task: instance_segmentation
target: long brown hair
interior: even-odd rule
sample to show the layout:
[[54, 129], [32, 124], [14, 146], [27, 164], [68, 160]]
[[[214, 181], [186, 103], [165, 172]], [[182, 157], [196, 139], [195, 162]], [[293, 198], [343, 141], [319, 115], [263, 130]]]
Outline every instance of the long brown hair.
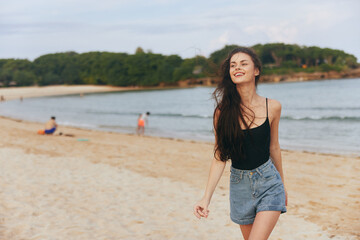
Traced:
[[[232, 80], [229, 72], [230, 68], [230, 61], [232, 56], [237, 53], [244, 53], [250, 56], [254, 64], [255, 69], [259, 69], [259, 75], [255, 77], [255, 86], [257, 86], [260, 76], [262, 67], [260, 59], [252, 49], [244, 47], [240, 47], [232, 50], [224, 61], [221, 67], [221, 75], [222, 79], [219, 83], [213, 94], [216, 101], [216, 105], [213, 116], [216, 141], [214, 152], [215, 158], [224, 162], [230, 159], [241, 158], [243, 155], [243, 145], [244, 133], [240, 127], [239, 119], [248, 130], [249, 126], [245, 121], [243, 113], [244, 108], [241, 97], [236, 88], [236, 84]], [[217, 117], [217, 123], [215, 120]], [[249, 110], [253, 112], [250, 108]]]

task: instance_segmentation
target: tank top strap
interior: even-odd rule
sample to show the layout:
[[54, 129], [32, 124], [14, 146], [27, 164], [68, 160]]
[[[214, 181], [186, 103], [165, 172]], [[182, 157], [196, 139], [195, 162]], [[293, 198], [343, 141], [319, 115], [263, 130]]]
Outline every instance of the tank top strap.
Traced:
[[266, 98], [266, 105], [267, 117], [268, 119], [268, 98]]

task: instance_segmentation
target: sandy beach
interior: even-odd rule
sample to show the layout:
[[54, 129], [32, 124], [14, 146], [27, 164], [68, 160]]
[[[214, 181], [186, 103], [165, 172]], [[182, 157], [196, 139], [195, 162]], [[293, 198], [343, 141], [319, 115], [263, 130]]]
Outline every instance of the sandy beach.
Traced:
[[65, 85], [58, 85], [60, 86], [32, 87], [20, 87], [0, 88], [0, 96], [4, 96], [5, 100], [11, 100], [23, 98], [39, 97], [46, 96], [66, 95], [73, 94], [81, 94], [103, 92], [127, 91], [140, 89], [140, 87], [116, 87], [110, 86], [88, 85], [73, 85], [69, 86]]
[[[212, 199], [209, 218], [198, 220], [192, 213], [193, 204], [203, 196], [213, 153], [213, 145], [209, 143], [114, 133], [65, 127], [60, 126], [57, 132], [74, 135], [72, 137], [55, 135], [51, 136], [36, 135], [37, 130], [43, 127], [43, 123], [36, 123], [0, 117], [0, 240], [33, 239], [157, 239], [242, 239], [239, 227], [229, 219], [229, 188], [230, 162], [227, 166]], [[270, 238], [278, 240], [329, 239], [360, 239], [360, 192], [359, 157], [282, 150], [284, 172], [289, 198], [288, 212], [282, 215]], [[6, 95], [8, 99], [17, 99], [21, 96], [26, 97], [44, 96], [49, 94], [48, 89], [38, 88], [36, 93], [29, 88], [13, 88], [10, 94], [10, 89], [0, 89], [0, 95]], [[86, 86], [76, 88], [69, 87], [65, 90], [61, 86], [53, 87], [52, 95], [76, 93], [86, 93]], [[101, 91], [95, 87], [91, 92]]]

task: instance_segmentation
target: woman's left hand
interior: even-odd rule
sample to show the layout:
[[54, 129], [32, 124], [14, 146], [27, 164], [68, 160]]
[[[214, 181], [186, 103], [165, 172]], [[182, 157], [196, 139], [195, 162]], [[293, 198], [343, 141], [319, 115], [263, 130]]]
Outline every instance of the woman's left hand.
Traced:
[[285, 206], [289, 205], [288, 204], [288, 196], [286, 188], [284, 186], [285, 196]]

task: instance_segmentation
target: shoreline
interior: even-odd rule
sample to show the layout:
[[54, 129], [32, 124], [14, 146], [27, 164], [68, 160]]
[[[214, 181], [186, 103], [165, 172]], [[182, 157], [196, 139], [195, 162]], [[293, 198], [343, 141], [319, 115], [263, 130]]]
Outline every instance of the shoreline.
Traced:
[[141, 87], [119, 87], [109, 86], [87, 85], [54, 85], [41, 87], [36, 86], [24, 87], [18, 87], [0, 88], [0, 95], [5, 97], [6, 102], [8, 99], [9, 101], [22, 98], [44, 97], [51, 96], [62, 96], [76, 94], [99, 93], [107, 92], [128, 91], [141, 90]]
[[14, 87], [0, 88], [0, 96], [5, 96], [5, 101], [9, 101], [18, 100], [22, 97], [23, 99], [28, 98], [44, 97], [57, 96], [62, 96], [80, 94], [102, 93], [109, 92], [133, 91], [152, 90], [182, 89], [197, 87], [201, 86], [191, 86], [179, 87], [175, 86], [139, 87], [140, 86], [131, 87], [103, 86], [99, 85], [52, 85], [50, 86], [44, 86]]
[[[353, 69], [349, 71], [341, 72], [332, 71], [328, 72], [316, 72], [312, 73], [302, 72], [297, 72], [285, 74], [272, 74], [262, 75], [260, 79], [259, 84], [266, 83], [290, 83], [301, 82], [324, 81], [329, 80], [352, 79], [356, 79], [360, 78], [360, 68], [356, 68], [358, 69]], [[214, 87], [220, 81], [219, 77], [203, 77], [205, 78], [189, 79], [181, 80], [177, 82], [177, 86], [181, 88], [182, 87], [197, 86], [210, 86]], [[160, 86], [166, 86], [164, 83]]]
[[[316, 155], [338, 157], [348, 157], [360, 160], [360, 156], [358, 154], [354, 153], [345, 154], [339, 153], [329, 153], [317, 151], [300, 150], [296, 149], [281, 148], [282, 153], [283, 152], [296, 153], [303, 153]], [[152, 139], [162, 139], [172, 141], [192, 143], [207, 144], [213, 146], [214, 144], [213, 142], [204, 140], [187, 139], [171, 137], [156, 136], [150, 135], [145, 135], [141, 137]], [[74, 126], [60, 126], [63, 128], [69, 129], [89, 131], [101, 133], [117, 134], [138, 137], [135, 133], [127, 133], [115, 131], [110, 131], [97, 129], [93, 129], [84, 127]], [[4, 116], [0, 115], [0, 119], [4, 119], [20, 123], [39, 124], [43, 125], [44, 123], [33, 121], [31, 121]], [[58, 131], [56, 131], [54, 135], [58, 136]]]

